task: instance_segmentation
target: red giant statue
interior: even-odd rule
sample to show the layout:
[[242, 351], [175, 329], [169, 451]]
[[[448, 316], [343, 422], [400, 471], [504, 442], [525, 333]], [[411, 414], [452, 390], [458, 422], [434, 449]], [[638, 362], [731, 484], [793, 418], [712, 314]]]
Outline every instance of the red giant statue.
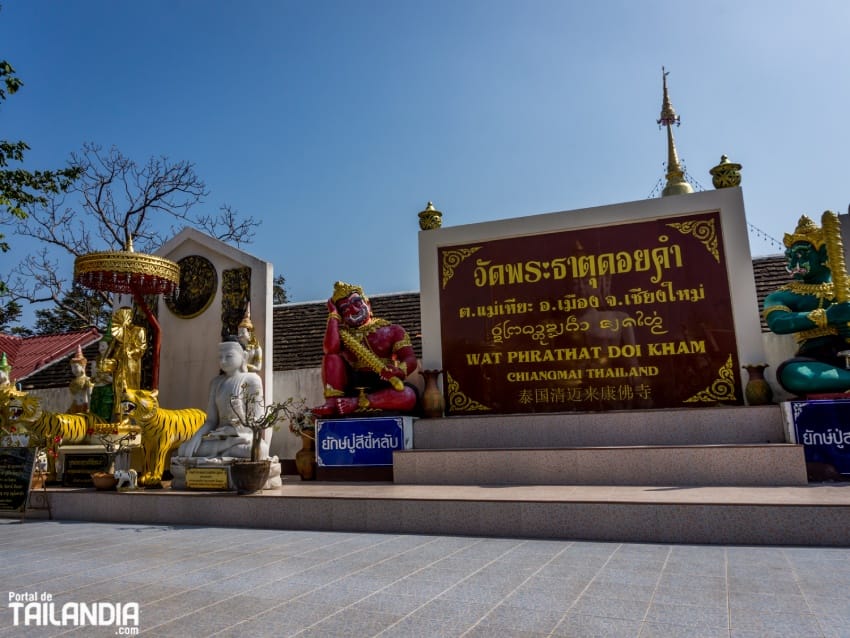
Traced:
[[325, 403], [313, 409], [315, 415], [321, 417], [348, 415], [353, 413], [379, 410], [410, 413], [416, 406], [418, 395], [413, 387], [404, 383], [405, 379], [417, 369], [418, 363], [408, 335], [403, 327], [372, 316], [371, 306], [361, 287], [339, 281], [334, 284], [333, 296], [328, 300], [329, 313], [323, 347], [322, 377], [324, 388]]

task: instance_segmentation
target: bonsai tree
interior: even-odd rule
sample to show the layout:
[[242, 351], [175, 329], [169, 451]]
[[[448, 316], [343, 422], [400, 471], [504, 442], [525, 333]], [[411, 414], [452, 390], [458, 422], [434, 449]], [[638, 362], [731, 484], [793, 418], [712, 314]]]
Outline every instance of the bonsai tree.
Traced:
[[275, 402], [264, 406], [258, 392], [249, 392], [247, 386], [243, 383], [241, 394], [232, 396], [230, 401], [235, 415], [234, 419], [239, 425], [248, 428], [253, 432], [250, 461], [261, 461], [261, 444], [265, 431], [270, 428], [277, 428], [278, 421], [287, 420], [293, 423], [303, 414], [306, 408], [306, 403], [303, 399], [297, 400], [291, 397], [283, 402]]

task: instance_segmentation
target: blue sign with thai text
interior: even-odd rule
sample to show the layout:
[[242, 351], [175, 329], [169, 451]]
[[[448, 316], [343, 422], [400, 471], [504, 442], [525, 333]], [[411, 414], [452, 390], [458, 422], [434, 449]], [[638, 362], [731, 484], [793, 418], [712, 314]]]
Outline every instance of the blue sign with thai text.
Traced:
[[803, 444], [806, 462], [813, 462], [831, 464], [839, 474], [850, 474], [850, 400], [833, 400], [791, 401], [791, 413], [797, 444]]
[[393, 462], [393, 450], [404, 450], [404, 433], [402, 417], [376, 417], [370, 418], [319, 420], [316, 426], [316, 441], [317, 461], [319, 466], [391, 466]]

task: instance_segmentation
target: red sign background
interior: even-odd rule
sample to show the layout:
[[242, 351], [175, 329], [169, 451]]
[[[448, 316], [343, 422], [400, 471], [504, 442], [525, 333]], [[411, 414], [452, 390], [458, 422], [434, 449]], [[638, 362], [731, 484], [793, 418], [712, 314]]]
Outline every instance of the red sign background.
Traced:
[[438, 249], [443, 363], [448, 414], [515, 413], [687, 407], [743, 403], [730, 294], [718, 212], [707, 213], [444, 247]]

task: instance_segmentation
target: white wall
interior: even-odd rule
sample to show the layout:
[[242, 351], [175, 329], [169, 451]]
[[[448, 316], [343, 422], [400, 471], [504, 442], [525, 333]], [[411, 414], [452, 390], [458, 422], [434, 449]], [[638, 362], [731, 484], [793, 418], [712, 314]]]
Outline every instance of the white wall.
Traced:
[[[291, 397], [298, 399], [305, 399], [309, 407], [318, 406], [324, 402], [323, 390], [320, 367], [295, 370], [274, 372], [274, 395], [277, 401], [282, 402]], [[296, 453], [301, 447], [301, 440], [288, 431], [288, 423], [281, 423], [279, 429], [273, 433], [270, 448], [270, 454], [275, 455], [281, 458], [293, 459]]]
[[210, 382], [218, 373], [218, 344], [221, 340], [222, 310], [222, 272], [227, 269], [251, 267], [251, 316], [257, 336], [264, 351], [263, 379], [266, 402], [273, 401], [272, 285], [273, 268], [271, 263], [264, 261], [193, 229], [187, 227], [161, 248], [157, 255], [176, 261], [191, 255], [201, 255], [213, 264], [218, 275], [217, 289], [212, 302], [198, 317], [183, 319], [173, 314], [164, 303], [160, 303], [159, 319], [162, 337], [160, 367], [159, 398], [161, 406], [172, 409], [193, 407], [206, 410]]

